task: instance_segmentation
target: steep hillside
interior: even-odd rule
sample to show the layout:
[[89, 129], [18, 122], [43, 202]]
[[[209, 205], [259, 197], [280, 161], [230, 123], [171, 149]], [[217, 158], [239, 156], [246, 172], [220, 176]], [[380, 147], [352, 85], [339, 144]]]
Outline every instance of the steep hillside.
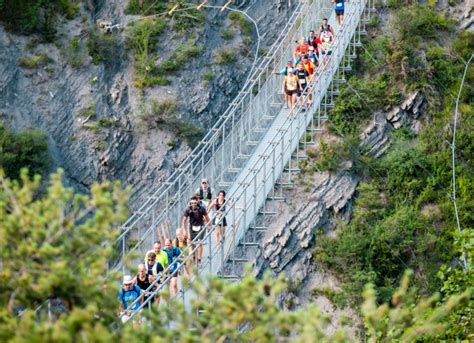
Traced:
[[[256, 34], [253, 25], [242, 16], [230, 15], [217, 9], [193, 10], [141, 20], [142, 14], [166, 13], [180, 1], [113, 1], [70, 2], [72, 7], [38, 11], [38, 25], [32, 26], [33, 15], [21, 17], [19, 21], [5, 21], [6, 28], [0, 24], [0, 111], [4, 123], [15, 130], [38, 128], [46, 133], [54, 165], [50, 168], [64, 167], [66, 180], [77, 190], [86, 192], [94, 181], [118, 179], [133, 187], [132, 206], [145, 196], [183, 160], [193, 146], [226, 108], [245, 81], [254, 60], [256, 45]], [[261, 48], [272, 44], [291, 9], [277, 7], [275, 1], [239, 1], [240, 8], [250, 13], [257, 22], [262, 36]], [[51, 14], [55, 23], [45, 28], [43, 13], [53, 13], [57, 10], [59, 15]], [[13, 3], [5, 2], [4, 7], [12, 10]], [[102, 32], [100, 24], [111, 32]], [[217, 5], [226, 3], [218, 0]]]

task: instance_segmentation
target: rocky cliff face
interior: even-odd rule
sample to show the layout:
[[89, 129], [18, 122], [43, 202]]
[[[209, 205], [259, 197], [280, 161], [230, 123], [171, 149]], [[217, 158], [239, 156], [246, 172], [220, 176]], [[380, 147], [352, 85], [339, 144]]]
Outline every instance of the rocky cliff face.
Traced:
[[[245, 81], [252, 64], [256, 41], [254, 32], [248, 55], [240, 56], [237, 62], [229, 65], [217, 65], [213, 63], [215, 49], [225, 44], [238, 52], [242, 47], [242, 38], [238, 34], [231, 42], [223, 42], [220, 25], [228, 23], [227, 14], [216, 10], [205, 10], [206, 22], [194, 32], [198, 34], [197, 43], [205, 46], [202, 54], [188, 62], [172, 79], [172, 84], [139, 91], [133, 84], [133, 62], [129, 52], [123, 48], [123, 28], [132, 17], [123, 14], [127, 0], [91, 1], [82, 10], [82, 17], [71, 21], [65, 21], [58, 27], [58, 38], [55, 44], [33, 44], [37, 38], [20, 36], [6, 32], [0, 25], [0, 111], [2, 119], [15, 129], [39, 128], [47, 133], [55, 166], [65, 169], [66, 181], [77, 190], [86, 192], [93, 182], [116, 178], [133, 187], [132, 204], [133, 208], [191, 152], [187, 142], [177, 140], [173, 133], [164, 128], [142, 130], [137, 126], [136, 115], [142, 105], [151, 99], [164, 99], [173, 97], [177, 99], [177, 116], [205, 130], [210, 127], [229, 104]], [[81, 37], [82, 43], [90, 25], [94, 25], [98, 21], [109, 21], [120, 28], [117, 34], [119, 45], [118, 55], [112, 63], [95, 65], [86, 54], [82, 66], [72, 67], [66, 56], [72, 37]], [[261, 34], [266, 37], [261, 46], [271, 45], [291, 9], [281, 8], [282, 12], [278, 11], [275, 1], [239, 1], [240, 8], [248, 11], [258, 22]], [[169, 30], [160, 36], [160, 58], [168, 58], [175, 48], [186, 41], [186, 37]], [[48, 55], [48, 61], [36, 67], [28, 68], [19, 64], [19, 58], [35, 54]], [[213, 80], [205, 83], [201, 74], [210, 70], [216, 75]], [[171, 141], [177, 144], [166, 144]]]
[[[281, 300], [282, 304], [290, 307], [315, 302], [323, 311], [334, 319], [333, 324], [344, 314], [357, 320], [351, 309], [337, 309], [323, 296], [315, 297], [312, 293], [313, 288], [326, 288], [337, 289], [338, 284], [335, 278], [319, 270], [312, 258], [312, 251], [317, 243], [315, 237], [316, 232], [320, 230], [329, 235], [335, 234], [332, 230], [338, 218], [349, 219], [358, 181], [358, 177], [345, 168], [334, 175], [326, 172], [316, 173], [311, 176], [305, 175], [305, 187], [295, 183], [293, 189], [285, 192], [285, 200], [277, 205], [279, 215], [266, 224], [268, 230], [257, 239], [261, 242], [261, 249], [242, 251], [237, 256], [246, 256], [254, 267], [254, 273], [258, 276], [269, 270], [273, 274], [285, 273], [286, 277], [295, 288], [283, 296]], [[390, 132], [403, 127], [418, 133], [421, 127], [420, 119], [426, 104], [424, 95], [417, 92], [408, 96], [401, 106], [395, 107], [389, 111], [377, 113], [361, 136], [361, 146], [367, 149], [372, 157], [379, 157], [390, 145]], [[309, 183], [310, 189], [306, 188]]]

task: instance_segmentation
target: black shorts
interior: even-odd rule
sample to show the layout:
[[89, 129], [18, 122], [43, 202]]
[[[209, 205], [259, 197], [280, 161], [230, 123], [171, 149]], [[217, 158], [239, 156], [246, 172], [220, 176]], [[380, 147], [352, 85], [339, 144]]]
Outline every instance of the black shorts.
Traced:
[[204, 229], [202, 226], [200, 231], [196, 231], [192, 230], [192, 227], [190, 230], [190, 235], [192, 242], [199, 234], [199, 239], [201, 239], [202, 240], [204, 236], [204, 232], [203, 234]]
[[335, 12], [336, 12], [336, 16], [343, 16], [344, 14], [344, 9], [336, 9]]
[[302, 88], [300, 88], [298, 86], [298, 92], [297, 94], [299, 98], [302, 94], [306, 94], [306, 92], [307, 84], [302, 85]]
[[297, 94], [297, 90], [287, 90], [286, 88], [285, 92], [287, 96], [294, 96], [292, 95]]
[[[220, 226], [225, 227], [227, 227], [227, 222], [225, 217], [224, 217], [221, 222], [220, 225]], [[215, 225], [216, 225], [217, 221], [218, 222], [217, 218], [214, 218], [212, 224]]]

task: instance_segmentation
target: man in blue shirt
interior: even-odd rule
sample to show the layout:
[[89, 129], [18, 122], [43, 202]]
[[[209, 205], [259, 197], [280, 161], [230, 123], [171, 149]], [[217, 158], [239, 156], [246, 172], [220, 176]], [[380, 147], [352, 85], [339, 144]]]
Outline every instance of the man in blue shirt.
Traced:
[[[142, 298], [133, 305], [133, 306], [129, 308], [130, 305], [140, 296], [141, 292], [140, 288], [136, 285], [133, 284], [133, 281], [130, 275], [125, 275], [123, 279], [123, 286], [119, 292], [118, 299], [120, 303], [119, 308], [120, 313], [123, 313], [122, 320], [124, 323], [129, 319], [131, 315], [131, 311], [138, 310], [142, 302]], [[127, 311], [124, 313], [122, 312]]]
[[165, 244], [165, 248], [163, 249], [168, 255], [168, 260], [170, 268], [170, 273], [172, 276], [170, 282], [171, 292], [173, 296], [177, 296], [178, 286], [178, 263], [177, 258], [181, 255], [181, 250], [177, 247], [172, 245], [171, 239], [166, 239]]

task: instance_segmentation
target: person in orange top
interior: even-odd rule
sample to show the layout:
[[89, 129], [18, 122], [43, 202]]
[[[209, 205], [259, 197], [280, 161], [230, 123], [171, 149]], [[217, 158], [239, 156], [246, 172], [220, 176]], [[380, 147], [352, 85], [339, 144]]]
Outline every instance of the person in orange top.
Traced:
[[[308, 52], [309, 46], [304, 37], [303, 36], [301, 40], [299, 43], [296, 47], [294, 53], [294, 57], [295, 61], [298, 57], [301, 57], [301, 55], [309, 53]], [[298, 41], [297, 42], [298, 44]]]
[[311, 78], [316, 69], [316, 67], [312, 60], [308, 58], [308, 55], [304, 55], [302, 61], [304, 66], [310, 77]]

